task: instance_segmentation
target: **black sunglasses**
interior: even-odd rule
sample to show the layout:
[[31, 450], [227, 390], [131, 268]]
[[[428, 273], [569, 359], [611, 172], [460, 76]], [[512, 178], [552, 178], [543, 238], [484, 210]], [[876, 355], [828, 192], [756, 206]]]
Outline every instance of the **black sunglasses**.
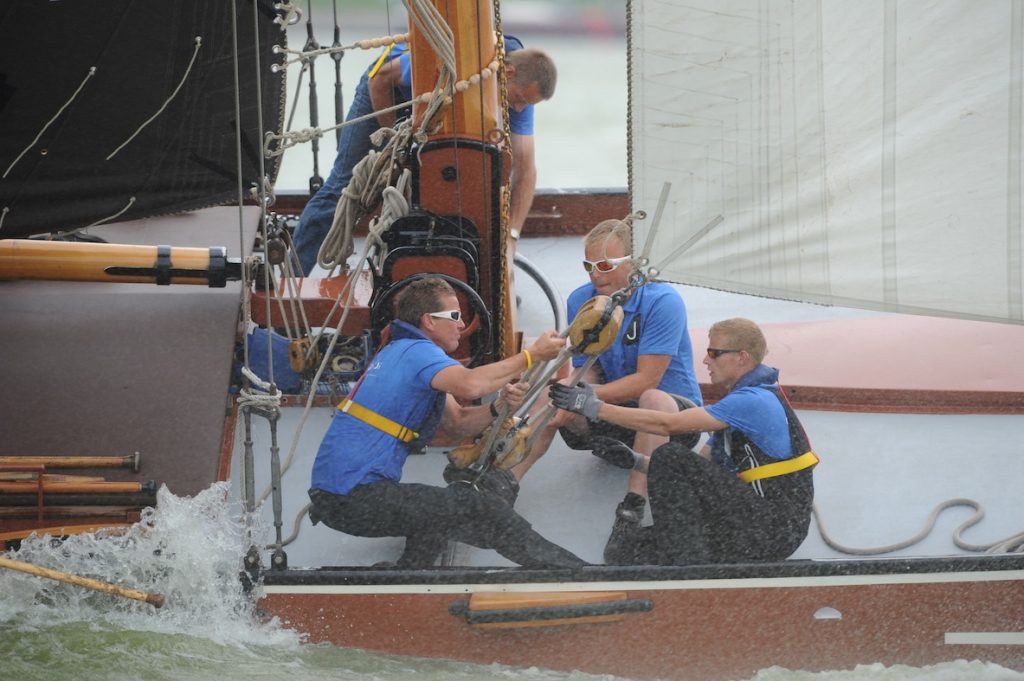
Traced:
[[708, 347], [706, 350], [708, 356], [709, 356], [713, 359], [717, 359], [723, 354], [743, 352], [739, 349], [724, 349]]

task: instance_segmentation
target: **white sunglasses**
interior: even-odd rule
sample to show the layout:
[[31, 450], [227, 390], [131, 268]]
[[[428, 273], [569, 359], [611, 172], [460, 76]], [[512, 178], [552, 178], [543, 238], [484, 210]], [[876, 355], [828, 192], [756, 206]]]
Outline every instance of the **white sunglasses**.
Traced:
[[610, 272], [622, 264], [632, 259], [632, 256], [626, 256], [604, 259], [595, 261], [583, 260], [583, 266], [586, 272], [589, 273], [596, 269], [600, 272]]
[[429, 312], [429, 316], [440, 319], [446, 319], [457, 322], [461, 320], [461, 310], [457, 309], [450, 310], [435, 312]]

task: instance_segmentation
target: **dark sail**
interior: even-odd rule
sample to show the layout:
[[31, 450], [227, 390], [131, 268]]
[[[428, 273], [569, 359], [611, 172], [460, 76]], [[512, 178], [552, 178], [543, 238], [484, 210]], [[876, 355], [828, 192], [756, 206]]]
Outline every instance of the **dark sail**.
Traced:
[[[257, 75], [261, 92], [263, 130], [280, 131], [284, 110], [284, 75], [271, 73], [273, 46], [286, 43], [271, 2], [259, 2], [256, 22], [251, 1], [213, 2], [206, 0], [107, 0], [103, 2], [44, 2], [37, 0], [10, 0], [0, 5], [0, 182], [0, 239], [80, 228], [120, 213], [113, 221], [131, 220], [225, 203], [237, 199], [237, 181], [235, 63], [231, 10], [236, 10], [243, 187], [258, 185], [262, 137], [257, 102]], [[271, 183], [277, 175], [277, 159], [265, 159], [264, 170]]]

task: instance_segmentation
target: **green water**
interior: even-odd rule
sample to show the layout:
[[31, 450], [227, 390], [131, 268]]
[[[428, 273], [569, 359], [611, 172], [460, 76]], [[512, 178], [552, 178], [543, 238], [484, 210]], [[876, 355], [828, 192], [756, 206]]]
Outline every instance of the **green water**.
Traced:
[[441, 661], [382, 656], [325, 645], [222, 643], [185, 634], [156, 634], [80, 622], [39, 629], [19, 629], [8, 623], [0, 628], [0, 655], [5, 662], [0, 672], [0, 678], [23, 681], [73, 680], [78, 681], [171, 681], [287, 679], [291, 681], [378, 679], [390, 681], [421, 679], [532, 679], [539, 680], [608, 678], [530, 670], [513, 670], [498, 666], [486, 667]]
[[[86, 622], [65, 623], [49, 627], [20, 628], [16, 621], [0, 624], [0, 656], [4, 661], [0, 673], [2, 679], [16, 681], [248, 681], [266, 679], [297, 681], [342, 681], [370, 679], [388, 681], [451, 679], [458, 680], [582, 681], [612, 677], [534, 669], [514, 669], [497, 665], [485, 666], [434, 660], [378, 655], [321, 644], [281, 643], [277, 644], [223, 643], [182, 633], [166, 634], [129, 630]], [[956, 662], [923, 669], [870, 665], [847, 671], [815, 673], [773, 669], [758, 672], [754, 681], [1022, 681], [1022, 674], [975, 662]]]

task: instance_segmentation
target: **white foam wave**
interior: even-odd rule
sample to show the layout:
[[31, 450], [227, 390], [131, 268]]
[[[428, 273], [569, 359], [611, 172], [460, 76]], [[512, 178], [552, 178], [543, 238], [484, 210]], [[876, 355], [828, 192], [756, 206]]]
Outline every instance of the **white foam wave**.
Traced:
[[[298, 644], [299, 635], [276, 624], [260, 622], [239, 577], [242, 567], [241, 558], [250, 545], [240, 506], [229, 498], [229, 484], [218, 483], [194, 497], [178, 497], [161, 487], [156, 508], [145, 510], [143, 519], [122, 534], [80, 534], [59, 542], [48, 536], [33, 536], [24, 541], [18, 551], [8, 553], [9, 558], [142, 591], [163, 593], [166, 603], [160, 610], [147, 604], [19, 572], [0, 570], [0, 621], [19, 620], [19, 626], [47, 626], [77, 622], [105, 623], [124, 629], [170, 634], [182, 633], [222, 643], [270, 644]], [[252, 536], [260, 536], [258, 527]]]

